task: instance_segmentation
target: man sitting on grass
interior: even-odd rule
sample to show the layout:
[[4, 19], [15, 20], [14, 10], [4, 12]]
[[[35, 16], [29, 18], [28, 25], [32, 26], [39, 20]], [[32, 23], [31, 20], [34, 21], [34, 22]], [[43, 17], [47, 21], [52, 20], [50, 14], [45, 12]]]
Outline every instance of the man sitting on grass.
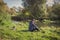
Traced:
[[38, 27], [37, 26], [36, 24], [35, 26], [35, 19], [32, 19], [29, 24], [29, 31], [35, 31], [35, 30], [39, 31]]

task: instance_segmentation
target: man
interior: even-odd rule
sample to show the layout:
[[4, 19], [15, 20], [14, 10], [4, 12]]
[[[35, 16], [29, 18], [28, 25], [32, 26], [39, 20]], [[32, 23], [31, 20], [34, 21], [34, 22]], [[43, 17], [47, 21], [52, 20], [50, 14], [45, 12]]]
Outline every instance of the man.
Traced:
[[35, 30], [39, 31], [38, 27], [35, 25], [35, 19], [32, 19], [29, 24], [29, 31], [35, 31]]

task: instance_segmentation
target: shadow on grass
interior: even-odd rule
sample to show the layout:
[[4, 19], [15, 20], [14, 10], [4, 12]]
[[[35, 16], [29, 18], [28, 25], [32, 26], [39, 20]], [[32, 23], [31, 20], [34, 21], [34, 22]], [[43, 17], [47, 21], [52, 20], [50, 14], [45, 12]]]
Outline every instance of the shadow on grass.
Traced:
[[20, 30], [17, 32], [31, 32], [28, 30]]
[[19, 32], [29, 32], [29, 30], [22, 30]]
[[33, 31], [25, 30], [21, 30], [17, 32], [41, 32], [39, 31]]

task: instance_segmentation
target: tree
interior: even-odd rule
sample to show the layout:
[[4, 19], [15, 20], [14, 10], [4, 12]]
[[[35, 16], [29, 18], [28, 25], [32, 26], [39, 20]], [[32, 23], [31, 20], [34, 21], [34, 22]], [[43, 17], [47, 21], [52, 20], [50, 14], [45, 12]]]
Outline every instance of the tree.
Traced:
[[60, 4], [55, 4], [51, 7], [50, 7], [48, 11], [49, 11], [49, 18], [51, 18], [53, 20], [60, 20]]
[[47, 17], [48, 12], [47, 14], [46, 4], [46, 0], [21, 0], [24, 2], [24, 6], [27, 11], [29, 11], [30, 15], [30, 17], [35, 18], [43, 17]]
[[54, 5], [53, 8], [52, 12], [57, 16], [55, 17], [60, 17], [60, 4], [56, 4], [58, 5]]
[[0, 25], [9, 24], [11, 20], [9, 13], [7, 11], [8, 8], [6, 2], [5, 4], [3, 0], [0, 0]]

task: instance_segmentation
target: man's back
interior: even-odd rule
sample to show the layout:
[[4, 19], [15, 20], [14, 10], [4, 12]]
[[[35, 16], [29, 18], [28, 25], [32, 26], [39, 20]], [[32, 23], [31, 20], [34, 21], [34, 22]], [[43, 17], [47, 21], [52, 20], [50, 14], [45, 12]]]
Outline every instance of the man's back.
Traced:
[[33, 25], [32, 21], [30, 21], [29, 26], [29, 30], [33, 30]]

